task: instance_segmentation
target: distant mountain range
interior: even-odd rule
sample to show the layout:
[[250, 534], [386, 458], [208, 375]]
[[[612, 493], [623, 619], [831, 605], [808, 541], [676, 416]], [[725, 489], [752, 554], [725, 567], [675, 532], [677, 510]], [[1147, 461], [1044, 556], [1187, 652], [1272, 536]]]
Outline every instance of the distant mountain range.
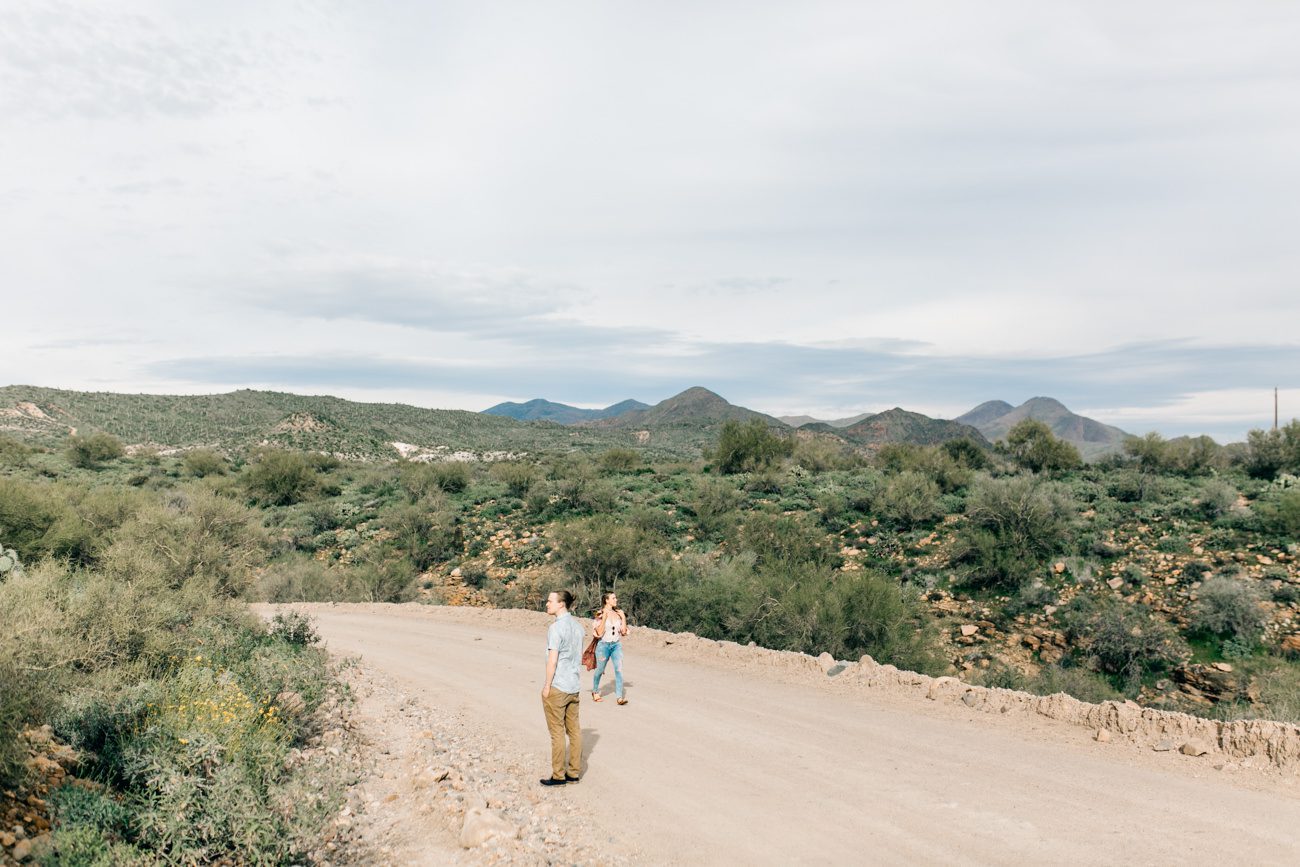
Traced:
[[587, 409], [538, 398], [523, 403], [511, 402], [501, 403], [482, 411], [483, 414], [503, 416], [522, 421], [549, 421], [566, 425], [612, 417], [634, 410], [648, 409], [649, 405], [633, 399], [625, 400], [602, 409]]
[[[520, 453], [554, 450], [596, 450], [636, 444], [655, 452], [686, 457], [712, 445], [724, 422], [758, 420], [775, 430], [791, 433], [796, 429], [786, 421], [733, 404], [704, 387], [693, 387], [652, 406], [630, 399], [596, 411], [543, 400], [500, 404], [480, 413], [420, 408], [398, 404], [367, 404], [331, 397], [247, 390], [215, 395], [186, 396], [95, 393], [20, 386], [0, 387], [0, 432], [55, 446], [73, 432], [107, 431], [128, 443], [182, 449], [205, 445], [236, 451], [268, 443], [368, 458], [436, 459], [457, 454]], [[932, 444], [963, 437], [986, 447], [1027, 417], [1042, 421], [1059, 437], [1076, 445], [1087, 460], [1121, 449], [1126, 432], [1076, 414], [1054, 399], [1038, 396], [1015, 408], [1004, 401], [987, 401], [954, 420], [936, 419], [899, 408], [826, 422], [813, 419], [797, 426], [802, 435], [833, 438], [853, 448], [874, 449], [886, 443]]]
[[[974, 429], [983, 443], [1003, 439], [1013, 426], [1027, 418], [1042, 421], [1051, 429], [1054, 435], [1075, 445], [1087, 461], [1121, 450], [1127, 433], [1120, 429], [1074, 413], [1058, 401], [1048, 397], [1035, 397], [1017, 407], [1001, 400], [986, 401], [948, 423], [896, 408], [885, 413], [860, 415], [829, 421], [819, 421], [808, 416], [785, 416], [782, 421], [798, 424], [801, 429], [831, 432], [868, 445], [884, 442], [905, 441], [923, 443], [937, 442], [961, 436], [963, 429]], [[937, 424], [957, 426], [944, 428]]]
[[1074, 444], [1086, 461], [1122, 450], [1124, 439], [1130, 435], [1123, 430], [1074, 413], [1057, 400], [1047, 397], [1035, 397], [1015, 408], [1004, 401], [990, 401], [980, 405], [954, 420], [977, 427], [989, 440], [1002, 439], [1017, 424], [1026, 419], [1042, 421], [1057, 437]]

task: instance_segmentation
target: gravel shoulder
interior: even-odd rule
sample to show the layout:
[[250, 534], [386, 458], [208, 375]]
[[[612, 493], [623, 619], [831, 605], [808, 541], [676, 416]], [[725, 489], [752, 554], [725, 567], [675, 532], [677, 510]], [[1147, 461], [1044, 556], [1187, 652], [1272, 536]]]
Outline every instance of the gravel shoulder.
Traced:
[[[628, 706], [584, 698], [581, 710], [587, 771], [581, 784], [545, 791], [535, 782], [548, 771], [547, 738], [539, 701], [547, 617], [541, 613], [406, 605], [284, 605], [310, 614], [334, 654], [360, 657], [357, 726], [375, 761], [358, 785], [352, 835], [373, 863], [834, 863], [867, 861], [972, 864], [1110, 862], [1300, 864], [1300, 770], [1254, 762], [1162, 752], [1122, 736], [1103, 744], [1085, 727], [1022, 711], [989, 713], [952, 701], [929, 701], [915, 688], [862, 677], [828, 677], [815, 660], [635, 628], [627, 644]], [[466, 814], [501, 818], [503, 832], [469, 849], [459, 845]]]

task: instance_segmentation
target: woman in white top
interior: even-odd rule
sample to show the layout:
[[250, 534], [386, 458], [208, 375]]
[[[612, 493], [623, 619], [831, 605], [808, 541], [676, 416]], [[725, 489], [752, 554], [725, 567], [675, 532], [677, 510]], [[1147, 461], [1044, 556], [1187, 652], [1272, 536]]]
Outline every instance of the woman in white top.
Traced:
[[624, 693], [623, 673], [622, 669], [623, 649], [622, 638], [629, 634], [626, 616], [618, 606], [617, 594], [610, 592], [604, 595], [602, 608], [595, 617], [594, 626], [595, 635], [600, 638], [596, 648], [597, 667], [593, 675], [592, 698], [596, 703], [601, 701], [600, 682], [607, 663], [613, 660], [615, 675], [615, 690], [617, 705], [624, 705], [629, 702]]

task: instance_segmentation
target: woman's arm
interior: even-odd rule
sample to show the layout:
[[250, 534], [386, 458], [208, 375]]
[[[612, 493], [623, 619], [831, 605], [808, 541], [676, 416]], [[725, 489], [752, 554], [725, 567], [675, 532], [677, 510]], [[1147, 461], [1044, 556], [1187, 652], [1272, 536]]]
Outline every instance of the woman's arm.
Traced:
[[628, 633], [628, 624], [626, 615], [620, 608], [617, 613], [618, 613], [621, 623], [621, 627], [620, 629], [621, 635], [626, 636]]
[[598, 637], [603, 637], [605, 625], [604, 620], [604, 611], [602, 610], [594, 620], [594, 634]]

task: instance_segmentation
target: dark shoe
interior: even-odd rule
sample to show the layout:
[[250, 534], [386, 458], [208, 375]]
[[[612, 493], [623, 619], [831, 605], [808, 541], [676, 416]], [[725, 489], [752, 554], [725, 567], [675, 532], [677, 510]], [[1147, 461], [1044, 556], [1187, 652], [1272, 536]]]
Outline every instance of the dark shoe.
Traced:
[[567, 779], [542, 778], [539, 781], [542, 786], [561, 786], [566, 784]]
[[572, 776], [566, 774], [565, 781], [567, 783], [578, 783], [582, 779], [578, 776]]

